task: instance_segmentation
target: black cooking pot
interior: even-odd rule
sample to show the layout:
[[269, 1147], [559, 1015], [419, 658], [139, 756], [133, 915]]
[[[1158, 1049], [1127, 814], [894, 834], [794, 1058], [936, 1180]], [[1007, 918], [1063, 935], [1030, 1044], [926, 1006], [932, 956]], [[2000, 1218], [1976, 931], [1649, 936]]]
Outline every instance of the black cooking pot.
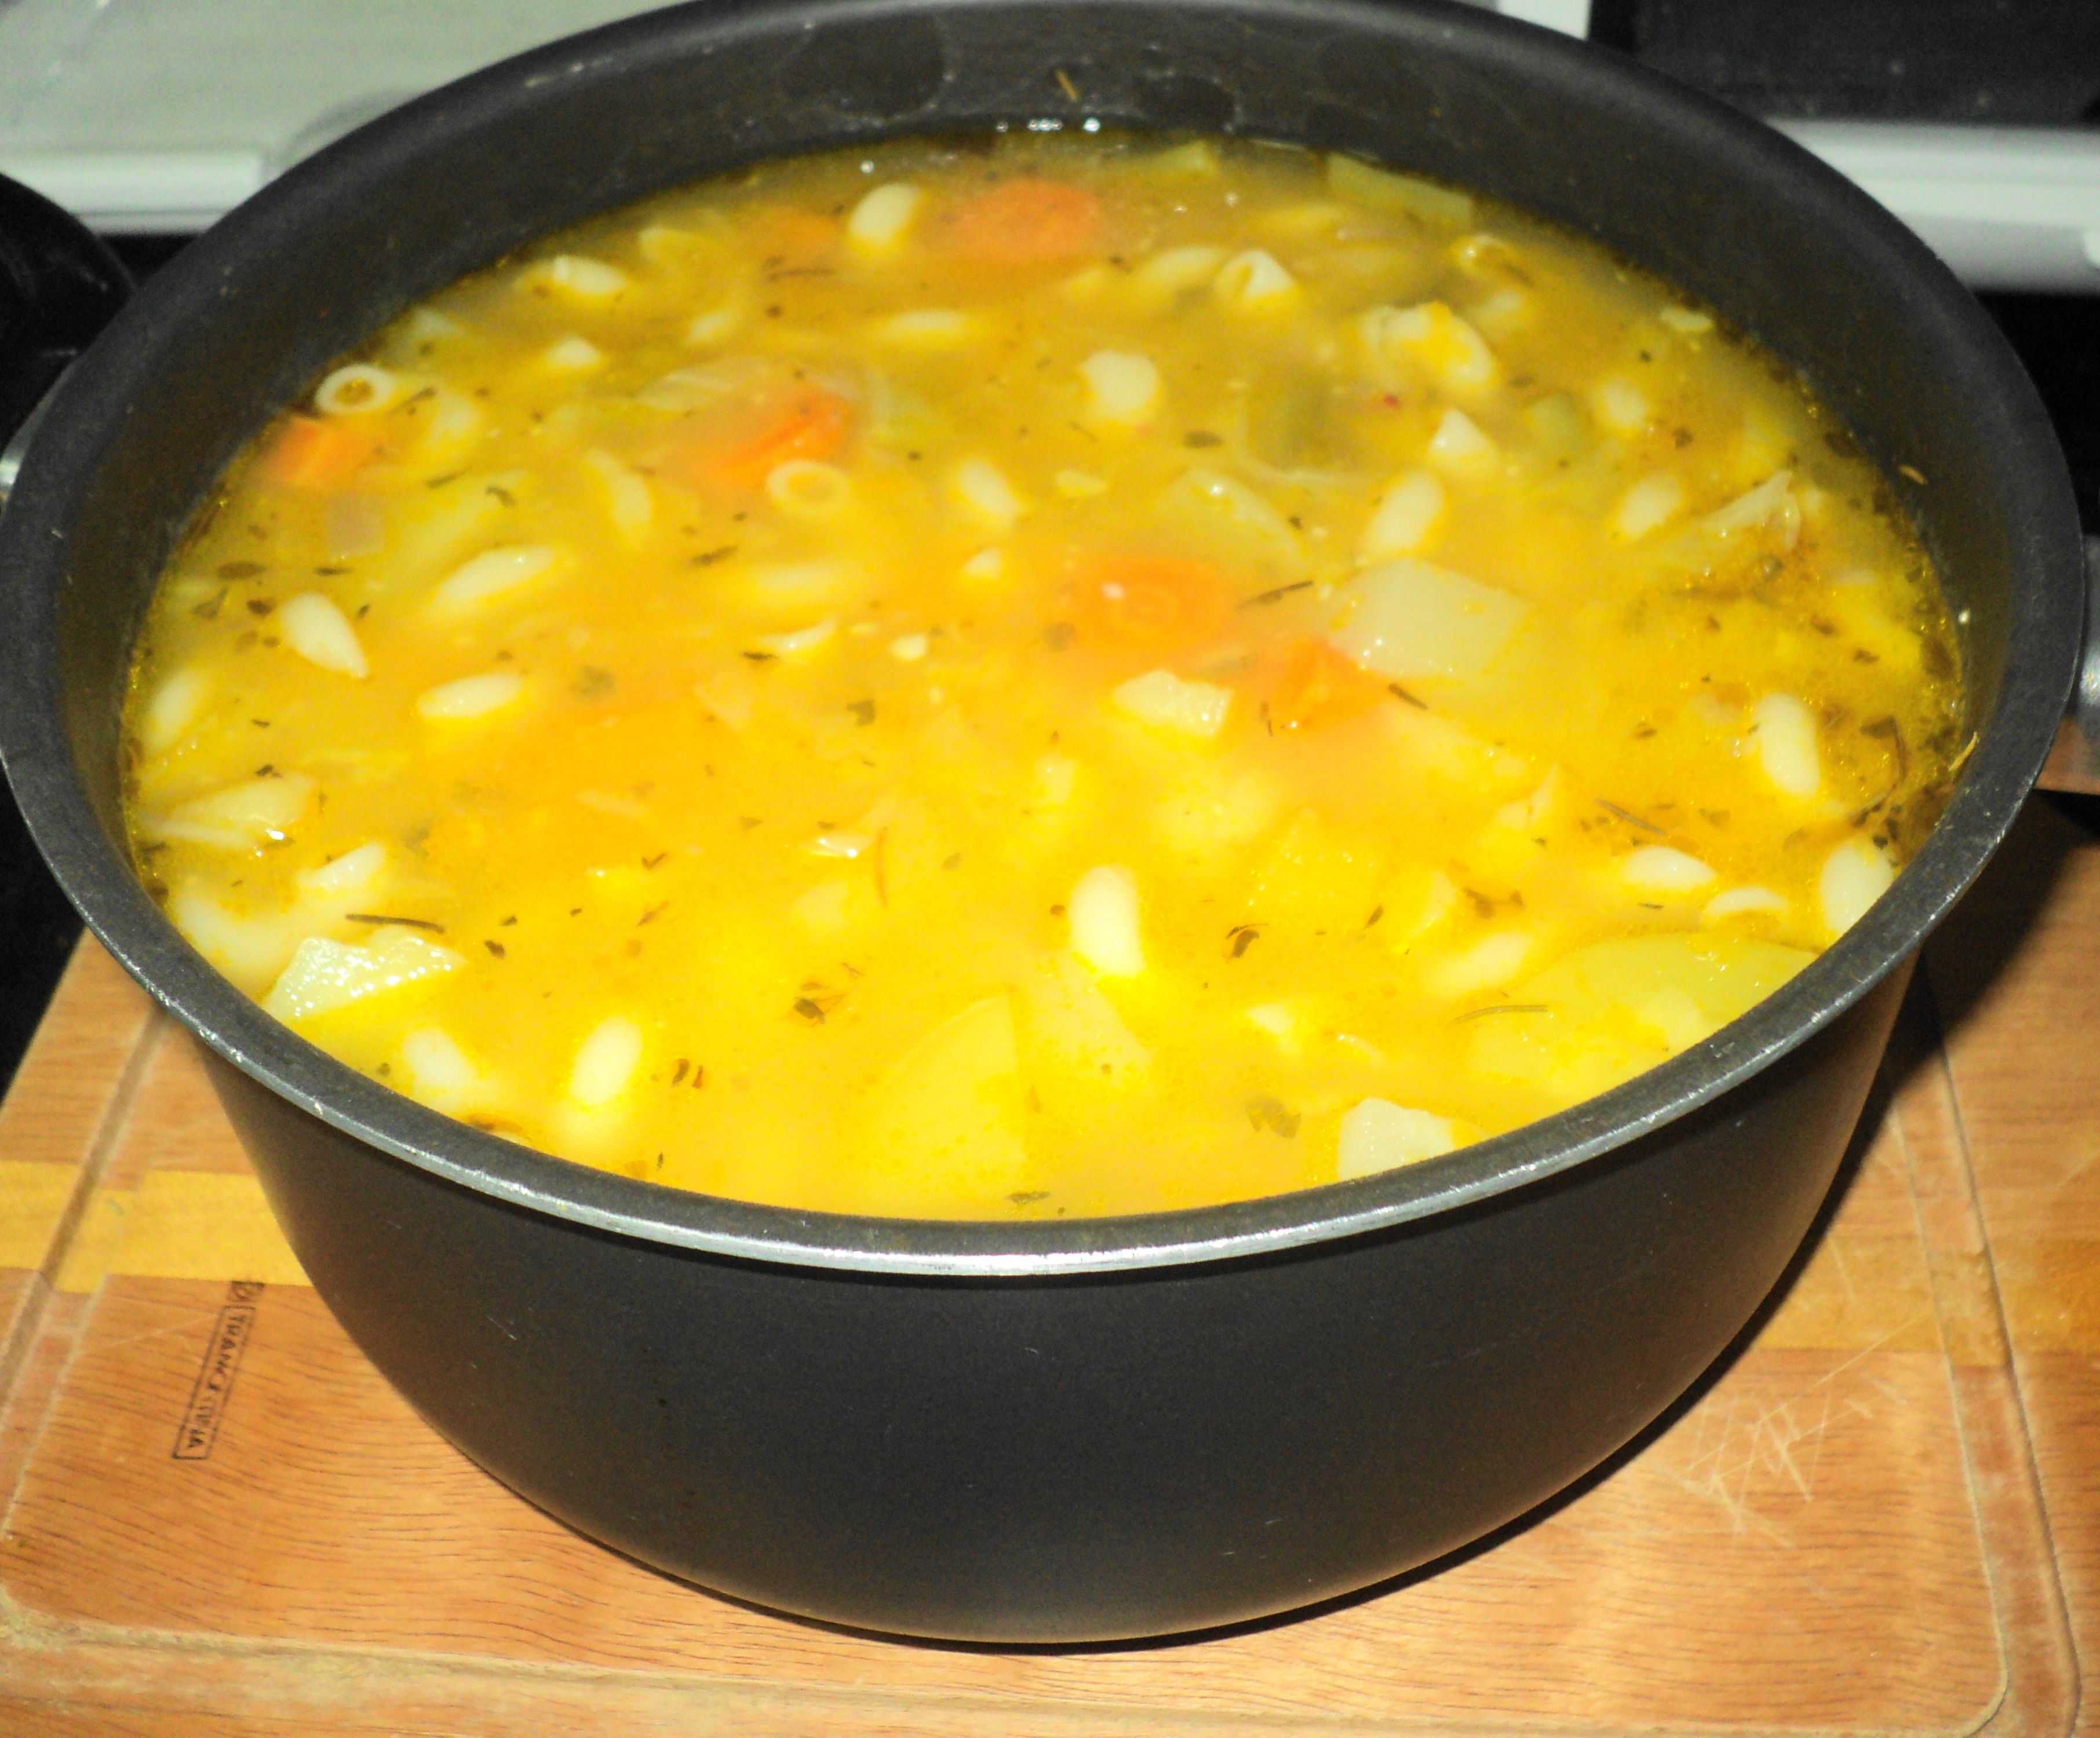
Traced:
[[[683, 7], [612, 27], [507, 63], [392, 113], [289, 174], [200, 240], [139, 297], [63, 386], [0, 527], [4, 757], [40, 843], [99, 937], [210, 1049], [218, 1086], [307, 1273], [360, 1346], [436, 1427], [522, 1493], [611, 1545], [712, 1587], [792, 1612], [934, 1637], [1074, 1642], [1184, 1630], [1272, 1612], [1361, 1586], [1478, 1537], [1594, 1467], [1677, 1396], [1746, 1321], [1805, 1234], [1859, 1114], [1912, 953], [2002, 837], [2061, 716], [2080, 631], [2080, 542], [2062, 465], [2039, 403], [1996, 333], [1952, 278], [1881, 209], [1774, 133], [1610, 55], [1456, 6], [1290, 0], [849, 0]], [[1211, 130], [1343, 149], [1490, 191], [1600, 240], [1721, 310], [1801, 372], [1870, 455], [1938, 562], [1960, 626], [1976, 744], [1943, 821], [1890, 893], [1829, 953], [1751, 1014], [1662, 1068], [1548, 1121], [1408, 1170], [1268, 1200], [1153, 1216], [1018, 1225], [893, 1221], [792, 1212], [673, 1192], [537, 1155], [399, 1098], [301, 1041], [214, 974], [141, 893], [121, 845], [119, 707], [135, 634], [156, 575], [225, 461], [329, 362], [416, 298], [545, 232], [647, 192], [756, 158], [893, 135], [1089, 117], [1123, 126]]]

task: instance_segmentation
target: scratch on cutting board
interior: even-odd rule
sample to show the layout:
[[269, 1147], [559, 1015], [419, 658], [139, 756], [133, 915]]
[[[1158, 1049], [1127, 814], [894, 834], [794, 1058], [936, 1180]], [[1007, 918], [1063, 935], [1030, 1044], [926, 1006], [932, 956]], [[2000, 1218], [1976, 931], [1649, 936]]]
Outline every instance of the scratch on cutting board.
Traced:
[[[1789, 1398], [1762, 1406], [1732, 1391], [1722, 1404], [1701, 1408], [1695, 1414], [1687, 1452], [1675, 1466], [1659, 1465], [1657, 1470], [1683, 1490], [1719, 1506], [1738, 1535], [1754, 1530], [1790, 1547], [1795, 1542], [1792, 1533], [1764, 1505], [1775, 1493], [1807, 1505], [1813, 1502], [1824, 1441], [1832, 1423], [1874, 1418], [1876, 1408], [1858, 1392], [1841, 1391], [1840, 1381], [1872, 1353], [1908, 1330], [1921, 1318], [1914, 1316], [1838, 1363]], [[1883, 1398], [1894, 1397], [1873, 1372], [1858, 1371], [1859, 1378]]]

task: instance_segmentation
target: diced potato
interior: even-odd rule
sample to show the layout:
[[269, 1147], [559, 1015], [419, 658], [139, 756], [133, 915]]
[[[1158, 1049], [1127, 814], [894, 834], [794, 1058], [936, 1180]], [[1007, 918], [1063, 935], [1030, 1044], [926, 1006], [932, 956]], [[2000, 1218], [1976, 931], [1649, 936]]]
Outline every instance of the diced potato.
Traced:
[[1139, 264], [1131, 275], [1130, 290], [1133, 300], [1141, 307], [1158, 307], [1184, 293], [1210, 285], [1227, 258], [1226, 249], [1213, 245], [1193, 245], [1167, 249], [1150, 256]]
[[1152, 1054], [1130, 1030], [1112, 1002], [1088, 972], [1070, 955], [1047, 955], [1038, 960], [1017, 986], [1021, 1042], [1029, 1082], [1051, 1114], [1070, 1114], [1122, 1096], [1149, 1078]]
[[1365, 929], [1373, 912], [1383, 903], [1388, 881], [1388, 854], [1373, 836], [1330, 822], [1310, 808], [1297, 814], [1264, 853], [1251, 876], [1246, 911], [1248, 920], [1256, 926], [1281, 925], [1300, 937], [1316, 932], [1339, 935]]
[[1500, 451], [1492, 439], [1461, 410], [1454, 406], [1444, 412], [1432, 438], [1427, 453], [1430, 461], [1452, 476], [1478, 481], [1493, 476], [1500, 465]]
[[1444, 514], [1447, 496], [1442, 483], [1430, 471], [1415, 468], [1402, 474], [1388, 486], [1361, 537], [1357, 554], [1365, 562], [1379, 562], [1414, 553], [1420, 548]]
[[1616, 1085], [1716, 1031], [1786, 982], [1813, 957], [1801, 949], [1725, 936], [1670, 934], [1612, 939], [1580, 947], [1511, 988], [1508, 1012], [1493, 1011], [1471, 1021], [1471, 1055], [1473, 1066], [1489, 1076], [1512, 1079], [1545, 1089], [1556, 1103], [1571, 1103]]
[[1064, 467], [1053, 476], [1053, 483], [1060, 494], [1070, 500], [1090, 499], [1106, 493], [1110, 484], [1105, 479], [1095, 474], [1081, 470], [1074, 467]]
[[1674, 305], [1663, 307], [1657, 316], [1662, 324], [1672, 331], [1683, 335], [1693, 336], [1702, 335], [1712, 332], [1715, 324], [1710, 317], [1701, 312]]
[[1280, 801], [1273, 780], [1264, 774], [1251, 769], [1232, 772], [1199, 759], [1168, 788], [1153, 812], [1158, 833], [1171, 849], [1190, 858], [1207, 862], [1218, 852], [1246, 845], [1266, 832], [1277, 818]]
[[1449, 570], [1405, 557], [1365, 570], [1336, 593], [1346, 612], [1332, 643], [1365, 668], [1399, 682], [1436, 678], [1462, 679], [1479, 674], [1496, 659], [1524, 620], [1529, 607], [1524, 600]]
[[752, 647], [772, 657], [788, 659], [814, 651], [831, 641], [836, 633], [836, 619], [827, 617], [802, 629], [783, 633], [752, 635]]
[[292, 1024], [441, 977], [465, 964], [461, 956], [407, 929], [392, 929], [364, 946], [354, 946], [315, 935], [302, 942], [263, 1003], [267, 1010], [277, 1018]]
[[987, 1209], [1024, 1182], [1027, 1170], [1022, 1083], [1011, 1001], [1004, 993], [973, 1003], [923, 1037], [869, 1094], [865, 1123], [872, 1185], [889, 1211], [955, 1211], [962, 1202]]
[[1833, 939], [1854, 925], [1892, 884], [1895, 871], [1885, 854], [1864, 836], [1855, 836], [1838, 845], [1827, 858], [1818, 883], [1820, 906], [1825, 929]]
[[1361, 1178], [1449, 1153], [1460, 1143], [1452, 1121], [1424, 1110], [1403, 1107], [1382, 1099], [1367, 1097], [1343, 1114], [1341, 1121], [1336, 1173], [1339, 1181]]
[[311, 926], [309, 920], [280, 911], [245, 912], [236, 911], [195, 880], [177, 885], [168, 899], [168, 915], [185, 938], [213, 965], [246, 992], [262, 996]]
[[1187, 468], [1159, 494], [1158, 518], [1221, 561], [1246, 564], [1277, 576], [1295, 576], [1305, 566], [1304, 546], [1286, 518], [1260, 492], [1240, 479], [1207, 465]]
[[1200, 682], [1185, 680], [1160, 668], [1129, 680], [1114, 690], [1114, 697], [1119, 708], [1146, 725], [1205, 741], [1216, 737], [1224, 726], [1233, 696], [1231, 689]]
[[1099, 973], [1110, 977], [1133, 977], [1143, 972], [1145, 965], [1140, 923], [1140, 904], [1136, 879], [1129, 870], [1118, 866], [1105, 866], [1089, 870], [1079, 878], [1067, 902], [1074, 953]]

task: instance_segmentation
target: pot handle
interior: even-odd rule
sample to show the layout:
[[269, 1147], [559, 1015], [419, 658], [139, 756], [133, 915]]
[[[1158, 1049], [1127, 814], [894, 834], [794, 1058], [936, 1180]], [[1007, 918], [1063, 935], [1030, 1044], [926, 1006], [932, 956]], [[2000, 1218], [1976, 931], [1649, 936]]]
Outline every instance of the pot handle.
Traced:
[[129, 272], [107, 245], [63, 208], [19, 183], [0, 175], [0, 507], [11, 491], [43, 404], [64, 371], [123, 306], [134, 288]]

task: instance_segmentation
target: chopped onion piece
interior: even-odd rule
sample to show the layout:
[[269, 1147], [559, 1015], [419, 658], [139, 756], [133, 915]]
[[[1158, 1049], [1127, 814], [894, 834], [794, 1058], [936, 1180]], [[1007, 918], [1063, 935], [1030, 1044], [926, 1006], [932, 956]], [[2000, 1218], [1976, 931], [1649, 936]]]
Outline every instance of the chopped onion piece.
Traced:
[[1528, 614], [1528, 603], [1507, 592], [1419, 560], [1404, 558], [1364, 570], [1337, 593], [1350, 611], [1342, 628], [1331, 637], [1336, 646], [1361, 665], [1394, 681], [1471, 677], [1486, 668], [1502, 651]]

